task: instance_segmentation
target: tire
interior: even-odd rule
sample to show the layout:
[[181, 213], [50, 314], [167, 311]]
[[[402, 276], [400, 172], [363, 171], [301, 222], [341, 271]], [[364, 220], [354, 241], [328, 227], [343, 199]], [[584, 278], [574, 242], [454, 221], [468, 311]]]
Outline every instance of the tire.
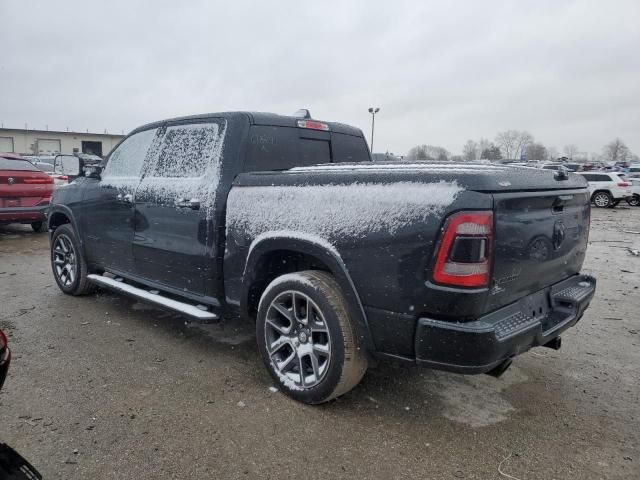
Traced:
[[592, 201], [596, 207], [601, 208], [608, 208], [612, 205], [613, 200], [611, 196], [608, 192], [601, 191], [595, 193], [592, 198]]
[[630, 206], [640, 206], [640, 195], [639, 195], [636, 194], [631, 197], [627, 198], [626, 201]]
[[43, 229], [44, 223], [41, 221], [31, 222], [31, 226], [34, 232], [38, 233], [43, 231]]
[[65, 294], [74, 295], [84, 295], [94, 292], [97, 287], [86, 278], [89, 272], [75, 233], [70, 224], [65, 224], [56, 228], [51, 237], [51, 265], [53, 274], [58, 286]]
[[[317, 404], [329, 401], [349, 391], [359, 383], [367, 369], [367, 355], [358, 342], [357, 336], [349, 316], [346, 302], [336, 281], [330, 274], [320, 271], [303, 271], [283, 275], [272, 281], [263, 292], [258, 309], [256, 328], [258, 346], [265, 366], [281, 390], [294, 399], [309, 404]], [[308, 313], [313, 311], [312, 320]]]

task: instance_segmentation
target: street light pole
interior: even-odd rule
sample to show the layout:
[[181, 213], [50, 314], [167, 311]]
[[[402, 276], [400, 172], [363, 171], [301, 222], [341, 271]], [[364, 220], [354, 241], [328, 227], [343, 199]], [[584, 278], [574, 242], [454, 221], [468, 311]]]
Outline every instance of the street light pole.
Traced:
[[375, 118], [375, 114], [379, 112], [380, 109], [377, 107], [370, 107], [368, 110], [370, 114], [371, 112], [372, 118], [371, 141], [371, 152], [373, 155], [373, 144], [374, 136]]

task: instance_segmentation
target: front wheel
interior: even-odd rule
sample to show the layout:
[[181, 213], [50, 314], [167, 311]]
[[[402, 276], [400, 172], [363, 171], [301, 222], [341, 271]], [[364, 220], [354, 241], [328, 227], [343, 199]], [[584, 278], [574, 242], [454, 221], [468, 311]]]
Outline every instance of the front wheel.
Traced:
[[637, 195], [637, 194], [626, 199], [627, 203], [631, 206], [640, 206], [640, 195]]
[[357, 341], [357, 336], [349, 316], [346, 302], [336, 281], [330, 274], [320, 271], [304, 271], [282, 275], [268, 285], [260, 300], [256, 325], [258, 346], [265, 366], [282, 391], [296, 400], [310, 404], [326, 402], [347, 392], [357, 385], [367, 369], [367, 356]]
[[609, 193], [605, 192], [598, 192], [594, 195], [592, 200], [596, 207], [601, 208], [607, 208], [611, 206], [612, 202], [612, 198]]
[[76, 235], [73, 229], [69, 224], [65, 224], [56, 228], [51, 237], [51, 264], [54, 277], [59, 287], [64, 293], [72, 295], [82, 295], [95, 292], [95, 285], [90, 282], [87, 277], [88, 273], [88, 267], [82, 255]]

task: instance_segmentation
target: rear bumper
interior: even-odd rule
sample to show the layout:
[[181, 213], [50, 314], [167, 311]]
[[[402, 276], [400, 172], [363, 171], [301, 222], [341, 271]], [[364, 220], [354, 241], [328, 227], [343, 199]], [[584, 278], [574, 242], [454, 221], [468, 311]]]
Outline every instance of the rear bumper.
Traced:
[[0, 208], [0, 223], [29, 223], [37, 221], [46, 221], [49, 204], [29, 207], [20, 207]]
[[415, 356], [418, 364], [433, 368], [467, 374], [486, 373], [503, 362], [536, 346], [547, 344], [579, 321], [594, 295], [596, 284], [595, 278], [584, 275], [576, 275], [563, 281], [527, 296], [514, 303], [471, 322], [455, 323], [425, 318], [418, 319], [415, 336]]

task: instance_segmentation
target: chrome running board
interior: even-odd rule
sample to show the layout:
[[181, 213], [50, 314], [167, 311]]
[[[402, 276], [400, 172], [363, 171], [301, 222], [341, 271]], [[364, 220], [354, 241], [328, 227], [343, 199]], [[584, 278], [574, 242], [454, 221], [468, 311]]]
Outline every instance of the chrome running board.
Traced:
[[216, 314], [194, 305], [186, 303], [162, 296], [157, 290], [146, 290], [142, 288], [135, 287], [122, 281], [122, 279], [117, 279], [95, 274], [91, 274], [86, 277], [94, 283], [109, 289], [125, 293], [141, 300], [149, 302], [201, 320], [214, 320], [218, 318]]

